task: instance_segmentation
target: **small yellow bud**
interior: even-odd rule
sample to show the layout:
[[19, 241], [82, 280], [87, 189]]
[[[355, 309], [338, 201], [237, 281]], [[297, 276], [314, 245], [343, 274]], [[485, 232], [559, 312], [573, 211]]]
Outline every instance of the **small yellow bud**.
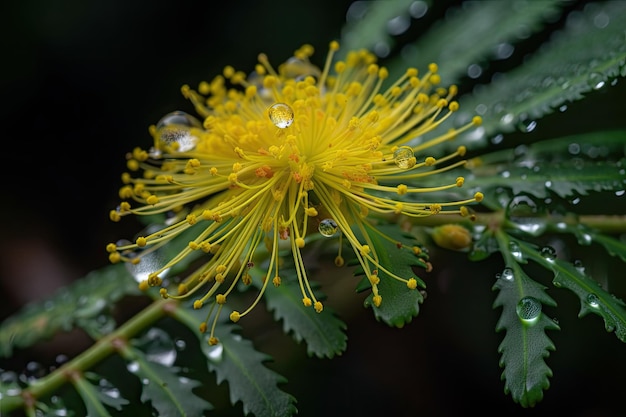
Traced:
[[454, 224], [448, 224], [446, 225], [438, 226], [433, 230], [432, 237], [437, 245], [443, 248], [458, 251], [466, 249], [471, 245], [472, 239], [469, 230], [462, 226]]

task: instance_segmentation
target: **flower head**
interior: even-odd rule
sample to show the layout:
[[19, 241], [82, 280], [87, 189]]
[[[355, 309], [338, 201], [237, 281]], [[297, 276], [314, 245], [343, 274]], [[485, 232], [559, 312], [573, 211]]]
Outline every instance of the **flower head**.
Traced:
[[[419, 187], [420, 179], [462, 165], [466, 161], [449, 162], [465, 154], [464, 147], [438, 160], [426, 153], [431, 146], [453, 139], [459, 132], [481, 123], [478, 116], [465, 126], [418, 144], [413, 139], [428, 134], [458, 108], [455, 86], [441, 88], [436, 64], [431, 64], [423, 75], [413, 68], [386, 87], [388, 71], [376, 64], [375, 56], [366, 51], [349, 52], [343, 61], [332, 62], [339, 43], [332, 42], [322, 70], [308, 61], [314, 49], [306, 44], [276, 70], [262, 54], [253, 74], [247, 75], [228, 66], [210, 82], [201, 82], [196, 91], [185, 85], [181, 92], [193, 103], [203, 122], [183, 112], [173, 112], [151, 128], [155, 146], [149, 150], [136, 149], [129, 155], [128, 168], [143, 175], [124, 174], [120, 195], [124, 202], [110, 214], [114, 222], [129, 214], [144, 215], [172, 212], [179, 214], [163, 228], [127, 244], [109, 244], [110, 261], [139, 262], [146, 248], [159, 246], [185, 231], [193, 231], [194, 238], [177, 256], [152, 271], [141, 286], [161, 286], [160, 274], [195, 252], [205, 252], [205, 262], [185, 279], [176, 292], [162, 287], [162, 297], [195, 297], [194, 309], [209, 303], [217, 307], [215, 321], [237, 284], [259, 280], [261, 291], [247, 310], [230, 312], [231, 321], [239, 321], [257, 304], [267, 287], [281, 285], [280, 253], [287, 247], [292, 255], [304, 305], [321, 312], [323, 307], [309, 284], [302, 254], [311, 236], [336, 237], [353, 251], [371, 284], [374, 306], [380, 306], [386, 294], [378, 294], [379, 270], [386, 271], [386, 276], [406, 283], [408, 292], [417, 288], [417, 278], [396, 276], [381, 261], [364, 225], [372, 215], [397, 214], [416, 217], [445, 213], [463, 215], [468, 212], [464, 205], [483, 199], [480, 193], [464, 201], [430, 201], [427, 193], [463, 186], [464, 178], [432, 188]], [[265, 251], [269, 260], [262, 276], [250, 276], [256, 254]], [[334, 262], [340, 267], [344, 262], [340, 252]], [[140, 249], [139, 255], [126, 255]]]

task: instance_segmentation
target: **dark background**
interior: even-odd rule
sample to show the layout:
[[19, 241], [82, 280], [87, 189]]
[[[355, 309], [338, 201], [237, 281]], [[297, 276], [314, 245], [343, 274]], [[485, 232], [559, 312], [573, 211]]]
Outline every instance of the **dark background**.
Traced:
[[[148, 126], [172, 110], [193, 110], [180, 93], [180, 86], [210, 79], [227, 64], [243, 70], [252, 70], [257, 54], [265, 51], [276, 66], [304, 43], [314, 44], [320, 64], [329, 41], [339, 38], [350, 0], [201, 2], [190, 0], [177, 1], [27, 0], [3, 5], [1, 32], [2, 68], [0, 79], [4, 181], [0, 209], [0, 289], [3, 295], [0, 309], [3, 319], [29, 301], [41, 299], [90, 271], [108, 265], [105, 244], [135, 233], [138, 225], [130, 221], [119, 224], [108, 222], [108, 211], [118, 204], [119, 178], [125, 167], [124, 154], [136, 146], [149, 147]], [[626, 378], [613, 379], [613, 375], [625, 375], [624, 346], [611, 334], [606, 333], [598, 316], [577, 318], [577, 301], [568, 293], [559, 298], [561, 331], [550, 334], [558, 349], [547, 361], [555, 373], [544, 399], [535, 409], [522, 409], [503, 393], [497, 351], [502, 335], [494, 333], [498, 312], [491, 307], [495, 294], [491, 289], [494, 275], [503, 268], [498, 260], [472, 266], [463, 254], [435, 250], [432, 257], [437, 269], [427, 277], [430, 292], [419, 317], [402, 331], [376, 322], [370, 311], [362, 308], [362, 298], [350, 294], [355, 282], [327, 282], [330, 304], [348, 321], [348, 352], [333, 360], [307, 359], [305, 349], [281, 334], [281, 325], [261, 316], [249, 330], [258, 348], [276, 357], [271, 366], [289, 378], [283, 389], [297, 397], [301, 416], [381, 415], [388, 416], [441, 416], [471, 413], [513, 415], [624, 416], [623, 396]], [[624, 90], [622, 82], [612, 90], [604, 89], [578, 104], [574, 102], [566, 113], [543, 118], [533, 135], [568, 134], [602, 125], [625, 126], [620, 105]], [[84, 339], [69, 336], [57, 343], [17, 355], [14, 361], [49, 361], [63, 349], [81, 348]], [[417, 34], [442, 15], [449, 0], [433, 5], [428, 16], [413, 26], [410, 33]], [[228, 405], [212, 398], [221, 408], [214, 415], [228, 415]], [[624, 269], [622, 264], [612, 259], [607, 267]], [[243, 415], [240, 404], [232, 408], [232, 415]], [[582, 7], [582, 2], [573, 2], [571, 8]], [[227, 393], [221, 385], [222, 402]]]

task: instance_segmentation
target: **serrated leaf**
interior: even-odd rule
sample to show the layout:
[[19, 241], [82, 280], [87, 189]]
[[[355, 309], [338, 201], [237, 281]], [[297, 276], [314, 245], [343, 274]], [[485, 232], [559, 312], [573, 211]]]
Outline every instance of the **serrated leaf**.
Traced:
[[221, 342], [215, 346], [209, 346], [206, 336], [200, 335], [201, 349], [207, 358], [209, 370], [216, 373], [218, 385], [226, 380], [229, 384], [231, 404], [242, 401], [244, 414], [252, 414], [257, 417], [286, 417], [296, 414], [295, 398], [278, 388], [279, 384], [286, 382], [285, 378], [264, 366], [264, 363], [271, 359], [268, 355], [259, 352], [254, 349], [251, 342], [234, 333], [239, 327], [229, 324], [218, 324], [215, 333]]
[[168, 366], [149, 360], [144, 352], [138, 349], [127, 347], [123, 353], [127, 360], [132, 360], [130, 367], [133, 373], [142, 381], [147, 380], [147, 384], [142, 382], [141, 401], [145, 403], [150, 402], [153, 408], [158, 411], [158, 415], [169, 416], [194, 417], [204, 415], [204, 412], [213, 408], [209, 402], [193, 394], [193, 388], [200, 386], [201, 382], [179, 375], [181, 368], [174, 366]]
[[[622, 1], [592, 2], [581, 11], [572, 12], [568, 17], [564, 29], [555, 32], [547, 42], [520, 66], [504, 74], [478, 89], [470, 96], [460, 97], [461, 110], [449, 121], [450, 125], [461, 124], [470, 118], [477, 106], [482, 108], [483, 125], [477, 131], [460, 135], [454, 145], [466, 144], [475, 149], [489, 145], [489, 139], [497, 132], [507, 132], [519, 129], [526, 130], [533, 122], [566, 103], [579, 100], [588, 93], [600, 88], [608, 88], [607, 84], [614, 78], [626, 76], [626, 35], [623, 24], [626, 18], [626, 3]], [[598, 16], [607, 16], [607, 25], [597, 25], [593, 20]]]
[[583, 273], [572, 264], [558, 259], [550, 260], [545, 258], [536, 250], [527, 243], [519, 242], [520, 247], [524, 256], [533, 260], [554, 273], [553, 283], [557, 287], [567, 288], [578, 296], [581, 305], [579, 317], [592, 313], [604, 318], [605, 328], [608, 332], [615, 332], [617, 338], [626, 343], [626, 303], [604, 290], [598, 283]]
[[60, 331], [68, 331], [78, 325], [89, 326], [99, 326], [98, 317], [115, 302], [125, 295], [139, 293], [136, 283], [122, 265], [113, 265], [91, 272], [83, 278], [70, 285], [59, 290], [53, 296], [46, 300], [40, 300], [29, 304], [17, 313], [4, 321], [0, 327], [0, 354], [4, 356], [11, 356], [13, 348], [24, 348], [30, 346], [39, 341], [50, 337]]
[[[504, 393], [509, 393], [514, 401], [525, 407], [532, 407], [543, 399], [544, 391], [550, 387], [549, 378], [553, 373], [545, 362], [551, 351], [555, 350], [555, 346], [547, 335], [545, 330], [558, 330], [559, 326], [544, 313], [542, 305], [555, 306], [555, 302], [545, 291], [546, 287], [531, 279], [517, 262], [508, 257], [507, 267], [509, 270], [500, 275], [491, 289], [499, 291], [492, 307], [502, 307], [502, 313], [496, 325], [496, 331], [505, 330], [505, 335], [497, 350], [501, 355], [500, 366], [504, 368], [502, 378], [505, 382]], [[529, 305], [537, 310], [524, 318], [523, 310], [518, 315], [518, 308], [523, 309]], [[508, 253], [508, 238], [499, 235], [503, 253]]]
[[568, 2], [561, 0], [518, 2], [514, 3], [498, 1], [474, 1], [464, 2], [461, 6], [447, 10], [444, 18], [438, 21], [410, 47], [405, 47], [401, 57], [389, 65], [391, 75], [390, 79], [395, 79], [405, 71], [406, 67], [416, 67], [425, 71], [429, 63], [436, 62], [439, 66], [439, 72], [445, 84], [453, 84], [462, 76], [466, 74], [469, 66], [473, 64], [483, 65], [487, 61], [493, 59], [502, 59], [502, 50], [513, 50], [513, 45], [521, 38], [541, 29], [547, 20], [560, 13], [560, 8]]
[[[344, 352], [347, 345], [346, 324], [337, 318], [331, 307], [325, 306], [322, 312], [318, 313], [311, 307], [305, 307], [302, 301], [302, 295], [293, 269], [283, 268], [281, 274], [282, 282], [279, 287], [268, 289], [264, 295], [268, 309], [274, 312], [274, 317], [277, 321], [282, 320], [285, 333], [291, 333], [297, 342], [305, 341], [307, 348], [307, 353], [311, 356], [326, 357], [331, 358]], [[318, 299], [325, 299], [316, 289], [315, 293]]]
[[620, 164], [610, 161], [601, 161], [590, 163], [584, 163], [579, 160], [570, 160], [559, 163], [535, 161], [532, 167], [507, 164], [490, 166], [473, 170], [474, 176], [471, 181], [472, 187], [477, 187], [488, 194], [497, 187], [506, 187], [511, 189], [513, 194], [528, 193], [538, 198], [546, 198], [552, 192], [563, 198], [578, 195], [587, 195], [592, 191], [611, 191], [622, 190], [626, 186], [625, 177], [620, 171], [623, 169]]
[[396, 0], [391, 2], [388, 1], [354, 2], [347, 14], [348, 20], [342, 29], [342, 33], [341, 42], [342, 48], [339, 52], [338, 58], [342, 58], [345, 53], [350, 50], [368, 49], [373, 50], [376, 44], [382, 44], [392, 47], [394, 42], [388, 30], [389, 22], [393, 19], [404, 19], [410, 22], [409, 8], [414, 0]]
[[[419, 287], [425, 288], [425, 284], [415, 273], [411, 267], [415, 266], [426, 267], [424, 261], [406, 246], [410, 248], [417, 245], [416, 239], [402, 231], [397, 225], [381, 225], [373, 226], [366, 223], [364, 226], [380, 264], [392, 273], [405, 279], [416, 278]], [[390, 326], [401, 327], [410, 322], [419, 314], [419, 305], [423, 302], [424, 298], [420, 291], [408, 289], [406, 284], [397, 280], [381, 269], [378, 273], [380, 280], [378, 290], [383, 300], [380, 306], [376, 307], [373, 303], [373, 293], [368, 296], [365, 301], [365, 307], [371, 307], [377, 320], [382, 321]], [[365, 277], [357, 287], [357, 291], [362, 291], [371, 286]], [[361, 267], [355, 270], [356, 276], [365, 274]], [[406, 247], [399, 247], [398, 243], [402, 243]], [[390, 240], [382, 236], [387, 236]]]

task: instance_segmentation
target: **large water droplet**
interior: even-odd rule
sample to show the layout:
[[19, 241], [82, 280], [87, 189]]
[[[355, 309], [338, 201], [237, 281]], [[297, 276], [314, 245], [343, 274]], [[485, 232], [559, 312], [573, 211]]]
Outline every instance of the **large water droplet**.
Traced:
[[202, 126], [199, 120], [183, 111], [175, 111], [166, 115], [159, 120], [156, 126], [157, 140], [159, 150], [164, 146], [169, 147], [179, 152], [186, 152], [195, 148], [198, 138], [190, 133], [192, 128], [201, 128]]
[[544, 232], [547, 226], [545, 219], [544, 212], [530, 196], [526, 195], [518, 195], [511, 200], [507, 208], [507, 213], [509, 220], [516, 224], [519, 229], [534, 236], [537, 236]]
[[416, 160], [412, 148], [408, 146], [402, 146], [394, 151], [393, 156], [394, 161], [397, 166], [402, 169], [410, 169], [416, 164]]
[[319, 224], [318, 229], [319, 233], [323, 236], [327, 237], [331, 237], [335, 235], [336, 234], [338, 230], [338, 226], [336, 222], [332, 219], [323, 219]]
[[289, 127], [293, 123], [294, 117], [294, 112], [292, 108], [288, 105], [284, 103], [276, 103], [269, 108], [268, 113], [270, 119], [275, 126], [282, 129]]
[[174, 342], [170, 336], [163, 330], [158, 328], [152, 328], [143, 336], [135, 341], [136, 345], [146, 353], [146, 358], [151, 361], [168, 367], [173, 365], [177, 357], [177, 353]]
[[223, 345], [220, 343], [217, 344], [209, 347], [208, 356], [209, 360], [213, 361], [214, 362], [218, 362], [222, 360], [223, 356]]
[[518, 303], [516, 307], [516, 311], [519, 318], [523, 321], [527, 323], [531, 323], [537, 320], [540, 314], [542, 309], [542, 305], [540, 301], [533, 297], [528, 296], [521, 299]]

